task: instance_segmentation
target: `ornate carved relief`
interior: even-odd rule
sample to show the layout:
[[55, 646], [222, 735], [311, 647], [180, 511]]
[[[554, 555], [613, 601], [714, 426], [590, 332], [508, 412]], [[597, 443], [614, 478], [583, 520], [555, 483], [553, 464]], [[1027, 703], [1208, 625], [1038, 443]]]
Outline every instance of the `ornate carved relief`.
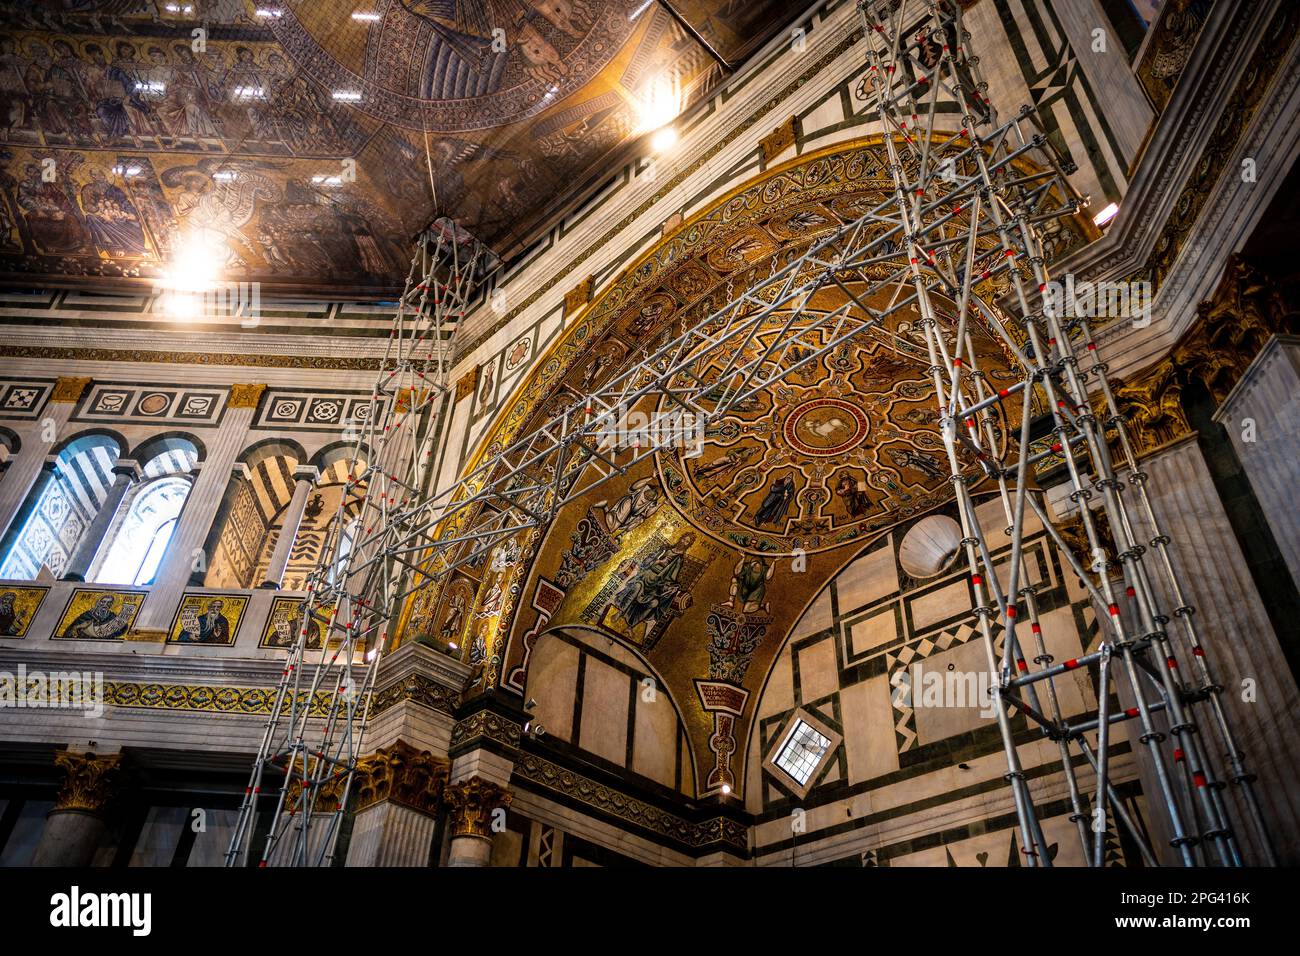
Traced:
[[102, 811], [114, 792], [114, 779], [121, 760], [121, 754], [74, 753], [66, 750], [54, 753], [54, 763], [65, 771], [65, 779], [56, 798], [54, 809], [61, 811], [79, 811], [94, 813]]
[[444, 800], [450, 811], [451, 830], [454, 837], [472, 836], [491, 839], [491, 819], [494, 809], [511, 806], [512, 796], [506, 789], [476, 776], [446, 788]]

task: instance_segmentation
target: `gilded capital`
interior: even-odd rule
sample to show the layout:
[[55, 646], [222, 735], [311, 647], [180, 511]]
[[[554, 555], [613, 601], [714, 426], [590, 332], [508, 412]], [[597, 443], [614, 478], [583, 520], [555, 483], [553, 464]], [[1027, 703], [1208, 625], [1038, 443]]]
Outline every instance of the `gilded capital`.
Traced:
[[93, 379], [87, 377], [59, 377], [56, 382], [52, 391], [51, 402], [74, 403], [79, 400]]
[[264, 384], [235, 384], [231, 386], [227, 405], [231, 408], [256, 408], [264, 391], [268, 387]]
[[54, 805], [54, 810], [73, 810], [94, 813], [101, 812], [113, 794], [113, 780], [121, 760], [121, 754], [100, 754], [88, 753], [80, 754], [64, 750], [54, 754], [55, 764], [64, 770], [65, 778]]
[[451, 811], [450, 820], [453, 837], [472, 836], [490, 839], [492, 814], [495, 809], [509, 807], [513, 796], [505, 789], [480, 777], [475, 776], [446, 788], [444, 801]]
[[448, 761], [427, 751], [420, 751], [400, 740], [391, 747], [379, 750], [359, 760], [355, 771], [352, 792], [352, 812], [358, 812], [382, 801], [387, 800], [426, 814], [435, 814], [441, 802], [449, 771]]

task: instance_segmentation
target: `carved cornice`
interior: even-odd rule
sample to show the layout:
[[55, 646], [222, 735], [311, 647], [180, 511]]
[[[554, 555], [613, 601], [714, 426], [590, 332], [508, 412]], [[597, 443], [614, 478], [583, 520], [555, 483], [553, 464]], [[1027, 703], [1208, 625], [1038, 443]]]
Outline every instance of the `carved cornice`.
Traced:
[[412, 674], [377, 691], [372, 700], [371, 718], [399, 704], [409, 702], [443, 713], [452, 714], [460, 702], [460, 695], [457, 691], [422, 674]]
[[244, 408], [255, 409], [260, 401], [261, 397], [267, 386], [263, 384], [236, 384], [231, 386], [227, 404], [229, 408]]
[[477, 712], [459, 721], [454, 725], [451, 736], [450, 749], [461, 750], [487, 742], [493, 742], [517, 749], [522, 736], [522, 727], [518, 722], [485, 709]]
[[283, 355], [246, 352], [208, 353], [201, 352], [157, 351], [146, 349], [121, 349], [50, 346], [0, 345], [0, 357], [58, 360], [105, 361], [183, 365], [283, 368], [299, 368], [315, 370], [378, 370], [383, 362], [378, 358], [340, 358], [321, 355]]
[[745, 854], [748, 846], [748, 830], [744, 823], [721, 816], [700, 822], [693, 822], [532, 754], [523, 753], [517, 758], [513, 772], [516, 778], [526, 780], [563, 796], [593, 810], [672, 841], [691, 851], [721, 843], [727, 849]]
[[449, 771], [448, 761], [427, 751], [421, 751], [400, 740], [388, 748], [382, 749], [359, 760], [354, 775], [351, 810], [355, 813], [386, 800], [425, 814], [435, 815], [441, 803]]
[[91, 377], [60, 377], [55, 384], [50, 397], [50, 402], [69, 403], [75, 403], [80, 399], [91, 382]]
[[1293, 332], [1297, 325], [1297, 315], [1276, 282], [1240, 258], [1233, 255], [1213, 296], [1198, 307], [1196, 324], [1173, 349], [1169, 356], [1115, 388], [1116, 403], [1125, 419], [1137, 453], [1141, 456], [1193, 433], [1182, 402], [1183, 389], [1190, 380], [1202, 383], [1216, 404], [1222, 402], [1272, 335]]
[[455, 837], [470, 836], [491, 839], [491, 818], [494, 810], [511, 806], [512, 795], [505, 789], [480, 777], [476, 776], [445, 788], [444, 801], [450, 810], [451, 833]]
[[57, 811], [77, 811], [96, 813], [102, 811], [114, 793], [114, 778], [121, 762], [121, 754], [76, 753], [64, 750], [55, 753], [53, 762], [65, 772], [65, 778], [57, 796], [53, 809]]

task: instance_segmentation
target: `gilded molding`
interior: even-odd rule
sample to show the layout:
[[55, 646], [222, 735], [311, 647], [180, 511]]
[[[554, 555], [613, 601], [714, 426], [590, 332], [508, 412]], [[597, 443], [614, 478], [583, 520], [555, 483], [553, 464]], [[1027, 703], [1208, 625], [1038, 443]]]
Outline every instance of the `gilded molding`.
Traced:
[[513, 798], [509, 791], [478, 776], [474, 776], [460, 783], [446, 787], [443, 800], [450, 810], [451, 830], [453, 837], [475, 837], [491, 839], [491, 818], [494, 810], [511, 806]]
[[566, 318], [570, 317], [580, 311], [591, 301], [594, 288], [594, 275], [589, 275], [565, 295], [563, 313]]
[[263, 384], [236, 384], [231, 386], [227, 406], [231, 408], [246, 408], [255, 409], [260, 401], [261, 397], [267, 386]]
[[455, 396], [454, 401], [458, 402], [475, 392], [481, 371], [481, 366], [476, 365], [475, 367], [460, 377], [455, 386]]
[[796, 115], [791, 115], [771, 133], [759, 141], [765, 163], [770, 162], [787, 148], [795, 144], [799, 130], [799, 121]]
[[356, 813], [386, 800], [425, 814], [435, 815], [442, 801], [449, 771], [449, 762], [427, 751], [420, 751], [399, 739], [395, 744], [359, 759], [354, 773], [351, 812]]
[[50, 402], [69, 403], [75, 403], [80, 399], [92, 381], [91, 377], [59, 377], [56, 382], [50, 397]]
[[114, 792], [114, 778], [121, 762], [121, 754], [76, 753], [65, 750], [54, 753], [54, 763], [65, 771], [65, 778], [57, 796], [53, 809], [57, 811], [77, 811], [96, 813], [102, 811]]

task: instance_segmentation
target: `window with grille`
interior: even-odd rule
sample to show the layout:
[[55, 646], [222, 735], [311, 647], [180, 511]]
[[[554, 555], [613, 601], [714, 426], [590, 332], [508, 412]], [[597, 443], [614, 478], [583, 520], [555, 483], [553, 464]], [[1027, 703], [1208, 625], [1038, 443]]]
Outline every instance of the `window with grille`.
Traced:
[[786, 773], [800, 785], [805, 786], [831, 746], [831, 740], [819, 732], [803, 720], [797, 720], [794, 724], [778, 752], [774, 762], [776, 766]]

